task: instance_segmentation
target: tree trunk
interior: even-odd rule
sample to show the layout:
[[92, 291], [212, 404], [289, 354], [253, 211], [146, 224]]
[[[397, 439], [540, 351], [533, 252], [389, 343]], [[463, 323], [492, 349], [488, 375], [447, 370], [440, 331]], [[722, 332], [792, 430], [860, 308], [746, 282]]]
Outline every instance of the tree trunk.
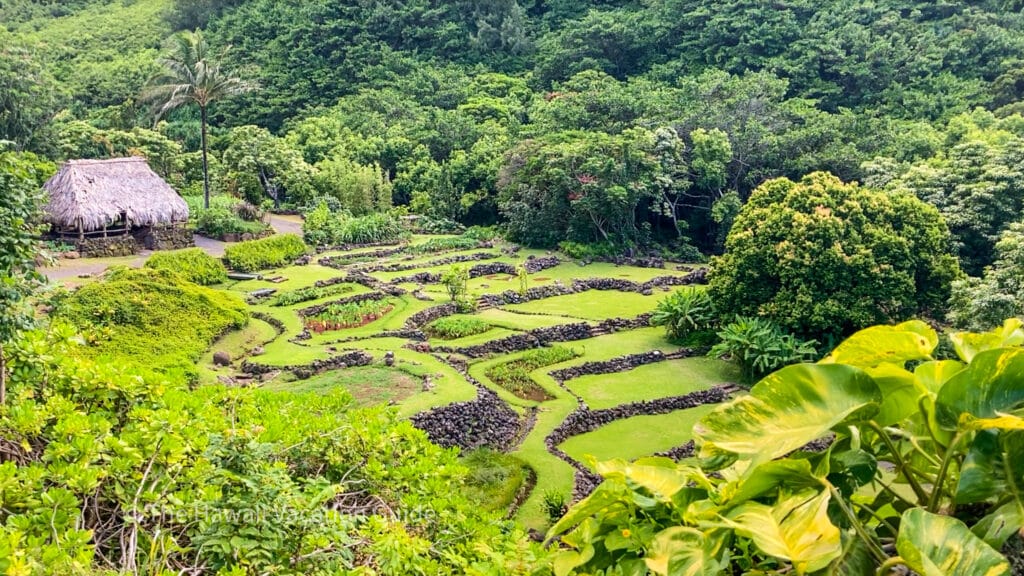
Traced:
[[7, 367], [6, 358], [2, 342], [0, 342], [0, 406], [5, 405], [7, 392]]
[[209, 180], [208, 159], [207, 116], [207, 110], [205, 106], [201, 106], [201, 135], [202, 157], [204, 184], [204, 208], [209, 210], [210, 204], [210, 187]]

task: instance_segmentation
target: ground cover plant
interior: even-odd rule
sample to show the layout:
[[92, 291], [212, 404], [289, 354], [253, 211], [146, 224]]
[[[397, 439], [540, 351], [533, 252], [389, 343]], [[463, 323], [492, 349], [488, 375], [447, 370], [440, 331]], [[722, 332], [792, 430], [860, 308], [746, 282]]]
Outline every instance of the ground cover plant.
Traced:
[[325, 309], [311, 316], [305, 317], [305, 324], [308, 329], [316, 333], [359, 327], [373, 322], [384, 316], [394, 308], [394, 303], [388, 300], [367, 300], [359, 302], [335, 303], [327, 305]]
[[539, 368], [562, 362], [577, 357], [579, 353], [570, 348], [559, 346], [553, 346], [529, 351], [513, 361], [497, 365], [489, 369], [486, 374], [491, 381], [516, 395], [526, 399], [541, 401], [550, 398], [547, 392], [540, 388], [529, 374]]
[[120, 268], [108, 272], [102, 280], [82, 286], [56, 303], [54, 315], [86, 330], [89, 345], [77, 348], [76, 352], [86, 357], [100, 359], [119, 365], [136, 365], [152, 369], [172, 377], [192, 380], [196, 378], [195, 363], [217, 337], [246, 324], [250, 313], [238, 296], [198, 285], [183, 279], [176, 273], [161, 270]]
[[224, 261], [230, 268], [243, 272], [253, 272], [282, 266], [290, 263], [307, 252], [307, 247], [297, 235], [285, 234], [229, 245], [225, 250]]
[[485, 509], [495, 512], [507, 511], [515, 499], [531, 479], [533, 472], [525, 463], [515, 457], [488, 449], [481, 449], [470, 452], [462, 457], [461, 462], [470, 470], [466, 483], [472, 499], [478, 501]]
[[449, 237], [433, 238], [425, 242], [413, 245], [409, 247], [408, 252], [415, 254], [426, 254], [436, 252], [449, 251], [468, 250], [479, 247], [482, 243], [479, 239], [465, 235]]
[[[596, 466], [606, 481], [550, 529], [549, 537], [559, 537], [565, 548], [553, 562], [557, 574], [639, 570], [659, 574], [694, 573], [757, 569], [766, 573], [891, 574], [898, 566], [922, 574], [1010, 574], [1010, 565], [1000, 551], [1021, 529], [1020, 461], [1019, 375], [1024, 366], [1022, 321], [1013, 319], [989, 333], [950, 333], [956, 359], [934, 360], [939, 335], [921, 321], [869, 328], [853, 335], [819, 363], [786, 367], [764, 378], [748, 394], [715, 408], [693, 427], [701, 460], [678, 464], [667, 459], [613, 460]], [[825, 450], [804, 451], [805, 445], [831, 437]]]
[[160, 270], [173, 272], [183, 276], [187, 280], [205, 286], [221, 283], [227, 281], [227, 272], [222, 262], [210, 256], [200, 248], [194, 248], [170, 252], [159, 252], [155, 254], [146, 261], [145, 267]]
[[494, 328], [486, 322], [473, 317], [459, 316], [441, 318], [430, 323], [424, 328], [427, 333], [434, 337], [446, 340], [452, 340], [483, 333]]

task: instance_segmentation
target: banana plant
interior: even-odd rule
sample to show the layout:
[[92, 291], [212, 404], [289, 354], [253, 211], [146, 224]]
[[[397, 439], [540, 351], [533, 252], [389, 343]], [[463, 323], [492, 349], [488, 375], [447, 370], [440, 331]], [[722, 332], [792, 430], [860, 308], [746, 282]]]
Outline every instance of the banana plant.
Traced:
[[886, 575], [913, 571], [924, 576], [1010, 574], [1009, 564], [999, 550], [1024, 527], [1024, 329], [1019, 320], [1008, 320], [1002, 327], [985, 334], [956, 333], [948, 335], [959, 359], [934, 359], [940, 336], [922, 321], [870, 328], [853, 335], [819, 363], [789, 366], [765, 377], [746, 394], [716, 408], [694, 427], [699, 457], [679, 463], [663, 458], [593, 463], [605, 481], [549, 530], [548, 538], [561, 542], [553, 562], [554, 574], [704, 575], [741, 573], [784, 574]]

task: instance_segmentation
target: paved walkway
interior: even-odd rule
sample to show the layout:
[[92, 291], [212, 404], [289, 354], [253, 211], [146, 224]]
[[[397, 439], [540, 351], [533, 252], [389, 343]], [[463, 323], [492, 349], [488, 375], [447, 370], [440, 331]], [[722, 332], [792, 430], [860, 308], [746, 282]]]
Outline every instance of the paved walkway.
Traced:
[[[101, 274], [110, 267], [119, 265], [137, 268], [141, 268], [152, 254], [152, 251], [143, 251], [136, 255], [116, 258], [88, 258], [73, 260], [62, 259], [58, 261], [57, 266], [39, 270], [52, 281], [58, 281], [87, 276], [93, 276]], [[298, 216], [287, 216], [271, 215], [270, 225], [280, 234], [291, 233], [302, 235], [302, 219]], [[219, 258], [223, 256], [227, 243], [195, 234], [194, 239], [196, 247], [201, 248], [212, 256]]]

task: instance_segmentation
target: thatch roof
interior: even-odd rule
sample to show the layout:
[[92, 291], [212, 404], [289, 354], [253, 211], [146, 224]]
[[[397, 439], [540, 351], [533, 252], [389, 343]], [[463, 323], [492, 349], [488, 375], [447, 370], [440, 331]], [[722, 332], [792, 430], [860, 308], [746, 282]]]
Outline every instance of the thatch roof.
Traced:
[[132, 157], [106, 160], [74, 160], [66, 162], [44, 186], [49, 193], [49, 200], [46, 207], [47, 221], [61, 227], [75, 229], [80, 223], [85, 231], [99, 230], [119, 220], [122, 213], [126, 213], [133, 226], [148, 226], [188, 221], [188, 206], [172, 187], [151, 170], [144, 158]]

